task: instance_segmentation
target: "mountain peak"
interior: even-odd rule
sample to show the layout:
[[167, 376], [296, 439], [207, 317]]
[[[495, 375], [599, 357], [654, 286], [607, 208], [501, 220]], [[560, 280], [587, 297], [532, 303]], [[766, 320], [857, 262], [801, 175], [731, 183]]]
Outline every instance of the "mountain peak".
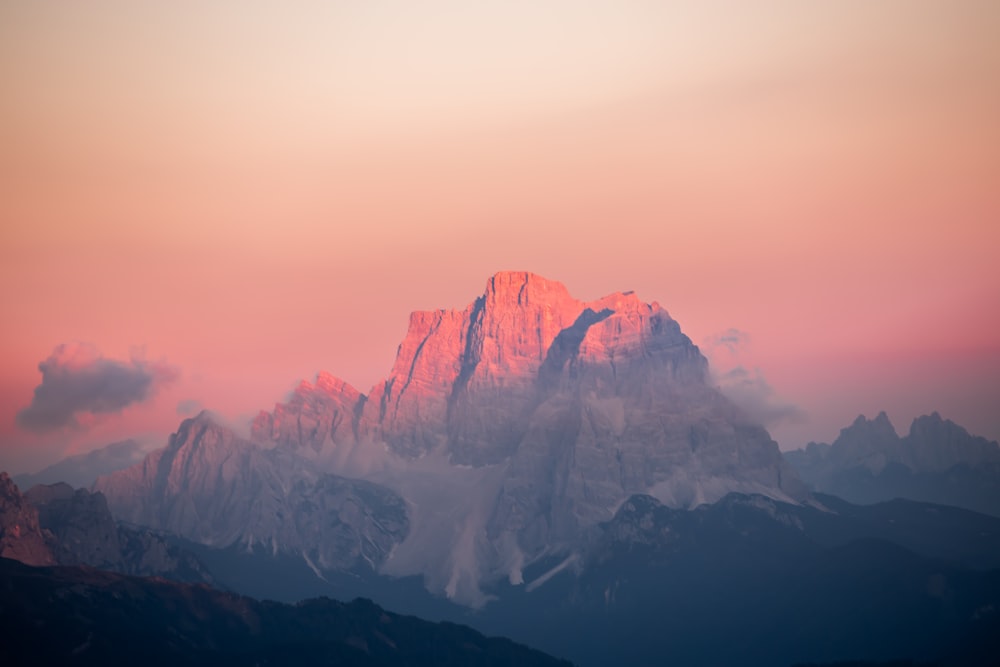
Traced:
[[813, 482], [825, 490], [834, 491], [839, 483], [833, 478], [847, 470], [866, 469], [870, 475], [879, 476], [889, 463], [905, 467], [915, 474], [933, 474], [945, 472], [957, 465], [971, 466], [1000, 463], [1000, 444], [981, 437], [972, 435], [963, 427], [935, 412], [914, 418], [908, 434], [903, 438], [898, 435], [885, 412], [880, 412], [874, 420], [869, 420], [862, 414], [851, 425], [841, 430], [840, 435], [832, 445], [810, 445], [799, 459], [801, 469], [808, 469]]
[[561, 292], [568, 295], [568, 291], [562, 283], [527, 271], [499, 271], [487, 280], [485, 295], [496, 294], [519, 293], [527, 289], [539, 291], [548, 291]]
[[858, 433], [869, 433], [876, 434], [880, 437], [892, 439], [898, 438], [898, 434], [885, 411], [880, 411], [874, 419], [869, 419], [863, 414], [859, 415], [851, 425], [841, 431], [841, 438]]
[[943, 418], [935, 411], [930, 415], [923, 415], [913, 420], [906, 441], [908, 458], [907, 462], [913, 469], [921, 471], [941, 471], [959, 463], [974, 465], [982, 463], [1000, 463], [1000, 446], [995, 442], [982, 437], [972, 435], [963, 427], [948, 419]]
[[485, 290], [480, 300], [473, 304], [474, 309], [477, 305], [485, 311], [542, 310], [558, 318], [561, 311], [579, 311], [580, 302], [573, 298], [566, 287], [560, 282], [548, 279], [533, 273], [524, 271], [503, 271], [495, 274], [488, 279]]
[[[389, 537], [378, 554], [393, 553], [389, 574], [422, 574], [430, 586], [473, 605], [483, 601], [479, 583], [499, 574], [518, 582], [524, 564], [578, 543], [586, 529], [611, 518], [627, 497], [644, 493], [673, 508], [709, 503], [732, 491], [769, 494], [789, 501], [805, 492], [763, 426], [754, 423], [707, 381], [707, 361], [664, 308], [623, 291], [589, 302], [575, 299], [561, 283], [524, 271], [504, 271], [489, 277], [485, 290], [464, 308], [414, 312], [389, 376], [364, 397], [329, 374], [319, 374], [314, 385], [304, 382], [288, 401], [254, 419], [253, 439], [274, 446], [257, 448], [211, 430], [207, 414], [183, 424], [169, 450], [144, 476], [155, 497], [147, 515], [160, 516], [162, 500], [197, 489], [204, 493], [177, 517], [192, 521], [186, 534], [230, 544], [236, 535], [209, 534], [211, 489], [273, 459], [300, 466], [287, 474], [309, 477], [319, 470], [385, 484], [407, 499], [415, 534], [395, 553]], [[297, 485], [262, 474], [251, 481], [270, 480], [268, 498], [280, 502]], [[277, 539], [287, 523], [268, 514], [267, 525]], [[454, 510], [444, 514], [434, 511], [445, 497]], [[135, 495], [127, 489], [117, 495], [124, 504]], [[239, 509], [217, 503], [218, 510], [231, 515]], [[264, 535], [260, 527], [238, 535]], [[421, 482], [400, 481], [412, 474]]]

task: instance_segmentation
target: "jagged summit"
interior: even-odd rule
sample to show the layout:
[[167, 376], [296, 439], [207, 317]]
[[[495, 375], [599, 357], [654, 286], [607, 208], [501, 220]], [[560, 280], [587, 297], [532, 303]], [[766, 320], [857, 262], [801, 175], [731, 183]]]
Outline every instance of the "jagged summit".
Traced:
[[[490, 276], [482, 293], [463, 308], [413, 312], [389, 375], [366, 395], [327, 372], [299, 385], [288, 400], [254, 419], [250, 443], [218, 431], [205, 413], [182, 424], [167, 448], [142, 464], [99, 483], [114, 506], [124, 496], [148, 499], [121, 503], [163, 522], [165, 517], [190, 538], [217, 543], [265, 539], [310, 553], [309, 539], [272, 515], [280, 509], [287, 518], [297, 478], [314, 488], [321, 473], [366, 480], [384, 489], [374, 496], [359, 488], [389, 527], [370, 560], [391, 575], [422, 574], [430, 587], [469, 604], [481, 604], [480, 584], [501, 575], [519, 583], [523, 566], [547, 555], [574, 550], [589, 528], [610, 519], [628, 496], [645, 493], [674, 508], [714, 502], [730, 492], [758, 493], [789, 501], [805, 498], [805, 490], [766, 431], [710, 385], [706, 359], [662, 306], [622, 291], [588, 302], [575, 299], [562, 284], [531, 273], [511, 271]], [[368, 519], [358, 518], [351, 534], [373, 535]], [[410, 520], [397, 512], [403, 498]], [[337, 492], [335, 502], [345, 502], [349, 494]], [[324, 562], [339, 562], [328, 549]], [[250, 526], [235, 525], [241, 515]]]
[[900, 437], [883, 411], [873, 421], [861, 416], [843, 430], [832, 444], [810, 443], [805, 449], [786, 453], [786, 457], [804, 479], [817, 490], [840, 496], [852, 502], [871, 503], [899, 497], [958, 506], [1000, 516], [1000, 444], [972, 435], [964, 428], [936, 412], [914, 419], [907, 435]]
[[895, 429], [885, 411], [880, 411], [874, 419], [869, 420], [864, 414], [860, 414], [852, 424], [852, 427], [862, 427], [866, 426], [881, 430], [891, 430], [895, 433]]
[[829, 464], [841, 467], [862, 466], [878, 474], [888, 463], [898, 463], [916, 472], [940, 472], [959, 464], [975, 465], [987, 462], [1000, 462], [1000, 451], [996, 443], [969, 434], [967, 430], [950, 420], [944, 419], [937, 412], [914, 419], [906, 436], [901, 438], [883, 410], [872, 421], [861, 415], [849, 426], [841, 430], [839, 437], [823, 451], [823, 456]]
[[254, 439], [320, 452], [324, 447], [353, 446], [364, 439], [383, 441], [398, 455], [417, 457], [433, 451], [445, 451], [456, 464], [487, 465], [507, 459], [524, 436], [531, 411], [560, 390], [609, 397], [627, 396], [647, 402], [661, 401], [682, 386], [705, 385], [707, 361], [658, 303], [644, 303], [632, 292], [615, 293], [589, 303], [575, 299], [561, 283], [527, 272], [499, 272], [488, 279], [483, 293], [462, 310], [414, 311], [389, 376], [365, 396], [347, 383], [323, 371], [313, 384], [304, 381], [287, 402], [259, 415], [253, 425]]
[[874, 419], [869, 419], [866, 415], [861, 414], [848, 426], [841, 430], [838, 440], [848, 440], [852, 438], [872, 436], [891, 439], [900, 437], [885, 411], [880, 411]]

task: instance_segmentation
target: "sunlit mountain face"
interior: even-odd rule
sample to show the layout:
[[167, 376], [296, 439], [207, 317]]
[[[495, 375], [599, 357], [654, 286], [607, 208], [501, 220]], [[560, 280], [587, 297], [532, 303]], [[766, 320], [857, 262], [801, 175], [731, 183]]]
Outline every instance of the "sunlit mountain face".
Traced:
[[0, 10], [0, 84], [6, 104], [0, 112], [0, 294], [7, 326], [0, 349], [0, 452], [10, 473], [34, 473], [62, 458], [128, 439], [160, 447], [181, 420], [208, 408], [238, 425], [323, 368], [365, 393], [387, 375], [411, 310], [462, 309], [496, 270], [525, 269], [562, 281], [584, 303], [624, 289], [661, 302], [712, 363], [712, 368], [785, 450], [832, 440], [859, 414], [887, 413], [901, 424], [935, 410], [992, 441], [1000, 437], [993, 396], [1000, 394], [997, 302], [1000, 289], [994, 259], [1000, 208], [995, 185], [1000, 108], [999, 10], [990, 2], [887, 1], [874, 6], [673, 2], [467, 3], [437, 0], [430, 11], [395, 0], [366, 5], [219, 0], [210, 9], [167, 2], [128, 8], [119, 0], [73, 5], [9, 0]]
[[673, 507], [691, 507], [718, 500], [730, 492], [757, 493], [789, 502], [806, 500], [805, 489], [766, 432], [710, 384], [706, 359], [663, 308], [622, 292], [586, 304], [573, 298], [563, 285], [527, 272], [508, 272], [491, 276], [482, 295], [461, 311], [414, 312], [390, 376], [366, 395], [328, 374], [298, 388], [290, 401], [256, 417], [249, 442], [205, 415], [186, 421], [167, 447], [126, 470], [99, 479], [94, 488], [107, 496], [113, 512], [124, 520], [166, 530], [196, 542], [225, 547], [235, 544], [296, 553], [317, 570], [365, 565], [382, 574], [423, 577], [430, 591], [478, 608], [490, 598], [484, 589], [501, 580], [523, 584], [525, 567], [550, 557], [575, 558], [591, 529], [608, 520], [631, 494], [650, 494]]
[[767, 3], [618, 0], [363, 2], [63, 3], [5, 0], [0, 10], [0, 411], [0, 664], [334, 664], [823, 665], [994, 665], [997, 659], [1000, 517], [1000, 279], [994, 251], [1000, 244], [1000, 5], [991, 2]]
[[[7, 478], [6, 554], [33, 565], [90, 565], [126, 575], [152, 575], [290, 603], [324, 595], [345, 600], [361, 596], [400, 612], [470, 625], [487, 634], [507, 637], [583, 665], [628, 664], [786, 664], [929, 659], [958, 664], [989, 664], [1000, 620], [1000, 519], [965, 509], [898, 499], [866, 507], [809, 488], [760, 424], [715, 384], [707, 359], [663, 307], [627, 291], [587, 302], [575, 299], [562, 284], [528, 272], [501, 272], [463, 309], [414, 312], [390, 374], [365, 394], [326, 371], [299, 385], [287, 400], [257, 414], [242, 432], [206, 410], [183, 421], [167, 443], [137, 463], [98, 478], [89, 491], [62, 484], [35, 486], [23, 496]], [[843, 470], [877, 471], [906, 463], [917, 473], [968, 470], [987, 476], [1000, 458], [1000, 447], [935, 414], [916, 420], [909, 435], [900, 439], [883, 412], [873, 421], [860, 416], [835, 442], [786, 455], [809, 480], [844, 480]], [[78, 574], [47, 571], [37, 576], [55, 591], [76, 584]], [[264, 652], [281, 640], [251, 629], [247, 640]], [[924, 478], [925, 486], [946, 495], [952, 476]], [[161, 586], [147, 594], [159, 601], [187, 590]], [[103, 614], [108, 603], [101, 602], [69, 615]], [[203, 651], [201, 642], [222, 641], [198, 635], [186, 650]], [[102, 587], [135, 584], [111, 578]]]

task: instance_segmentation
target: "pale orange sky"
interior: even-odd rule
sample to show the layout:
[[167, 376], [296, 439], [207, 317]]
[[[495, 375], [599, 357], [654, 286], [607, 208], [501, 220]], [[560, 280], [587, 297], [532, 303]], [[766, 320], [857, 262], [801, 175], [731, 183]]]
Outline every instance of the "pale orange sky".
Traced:
[[[6, 315], [0, 350], [0, 467], [20, 471], [136, 433], [161, 439], [178, 425], [178, 402], [192, 400], [238, 420], [281, 399], [296, 382], [325, 368], [365, 391], [388, 372], [411, 310], [465, 305], [497, 269], [526, 269], [563, 282], [581, 299], [627, 289], [664, 305], [696, 343], [733, 327], [750, 335], [737, 354], [705, 348], [721, 371], [738, 364], [767, 378], [774, 404], [800, 407], [801, 418], [769, 425], [783, 449], [832, 438], [857, 415], [886, 409], [900, 431], [916, 416], [935, 409], [982, 435], [1000, 439], [1000, 50], [1000, 5], [994, 2], [476, 2], [176, 2], [0, 0], [0, 305]], [[87, 342], [109, 358], [127, 360], [134, 349], [177, 370], [178, 377], [147, 399], [69, 430], [33, 433], [14, 423], [41, 378], [38, 367], [60, 343]]]

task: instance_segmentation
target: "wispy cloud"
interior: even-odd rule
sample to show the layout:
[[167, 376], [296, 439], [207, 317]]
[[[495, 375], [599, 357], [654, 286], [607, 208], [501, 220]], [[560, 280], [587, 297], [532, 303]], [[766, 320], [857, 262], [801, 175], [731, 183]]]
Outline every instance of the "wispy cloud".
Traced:
[[748, 345], [750, 341], [750, 334], [734, 327], [730, 328], [722, 332], [706, 337], [703, 345], [710, 351], [720, 348], [724, 348], [732, 354], [737, 354], [740, 350]]
[[70, 343], [57, 346], [51, 355], [39, 364], [43, 380], [35, 389], [30, 405], [18, 412], [16, 418], [17, 424], [25, 429], [41, 432], [79, 426], [81, 415], [98, 415], [118, 413], [133, 404], [148, 400], [161, 386], [174, 380], [178, 375], [177, 369], [163, 362], [150, 362], [137, 352], [127, 361], [105, 358], [94, 345], [83, 343]]
[[754, 420], [768, 427], [789, 422], [797, 423], [805, 419], [806, 413], [796, 405], [781, 398], [767, 380], [760, 368], [754, 367], [749, 371], [745, 359], [748, 355], [752, 336], [748, 333], [733, 326], [723, 331], [705, 338], [702, 347], [709, 358], [714, 380], [720, 391], [741, 408]]
[[788, 422], [800, 422], [805, 419], [806, 413], [795, 404], [782, 400], [767, 381], [759, 368], [748, 370], [742, 366], [737, 366], [716, 377], [720, 390], [759, 423], [769, 427]]

